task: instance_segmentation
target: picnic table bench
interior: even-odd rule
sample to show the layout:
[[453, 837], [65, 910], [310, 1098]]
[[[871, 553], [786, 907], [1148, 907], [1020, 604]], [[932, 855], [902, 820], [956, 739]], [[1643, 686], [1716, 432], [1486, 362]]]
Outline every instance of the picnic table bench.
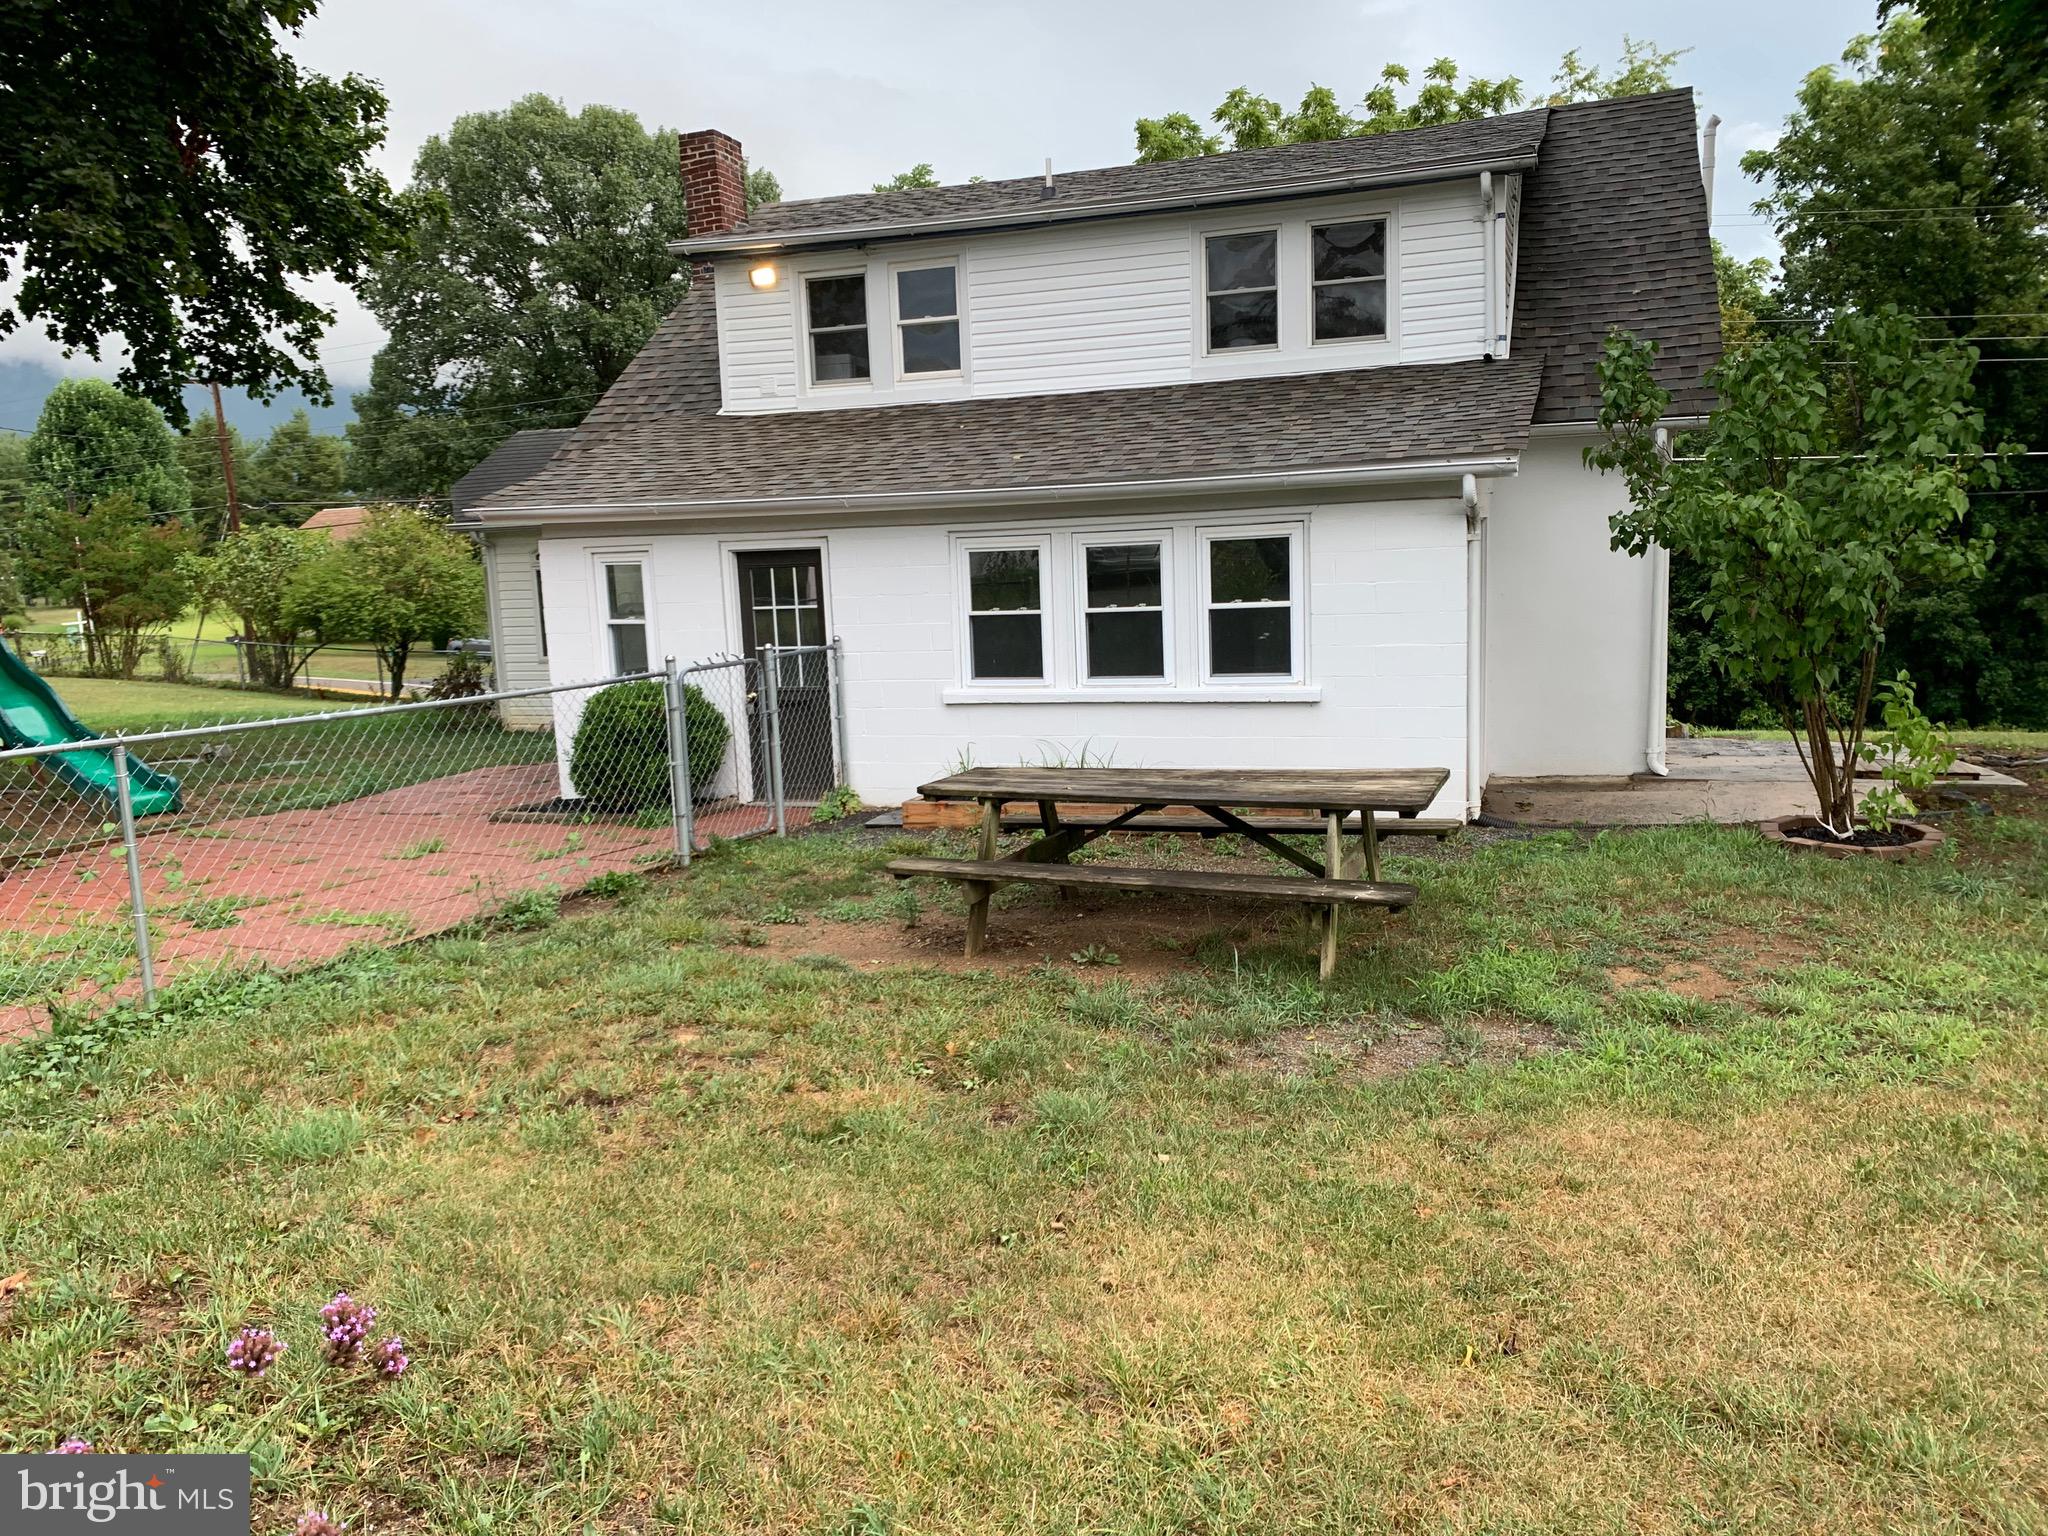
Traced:
[[[977, 956], [985, 941], [990, 896], [999, 884], [1017, 883], [1257, 897], [1323, 907], [1320, 973], [1327, 981], [1336, 962], [1339, 911], [1348, 904], [1400, 909], [1416, 899], [1415, 886], [1380, 879], [1380, 811], [1411, 820], [1432, 802], [1448, 778], [1448, 770], [1228, 770], [993, 767], [968, 770], [920, 787], [926, 799], [979, 802], [978, 855], [972, 859], [901, 857], [886, 867], [897, 878], [932, 877], [960, 883], [969, 902], [965, 953]], [[1069, 864], [1071, 854], [1102, 836], [1136, 830], [1208, 830], [1243, 835], [1305, 872], [1303, 876]], [[1007, 802], [1035, 802], [1038, 837], [998, 859], [997, 841]], [[1280, 839], [1296, 831], [1321, 831], [1325, 844], [1321, 861]], [[1062, 815], [1061, 806], [1110, 807], [1102, 814]], [[1166, 811], [1169, 807], [1189, 808], [1207, 823]], [[1356, 833], [1355, 855], [1347, 858], [1349, 833]]]

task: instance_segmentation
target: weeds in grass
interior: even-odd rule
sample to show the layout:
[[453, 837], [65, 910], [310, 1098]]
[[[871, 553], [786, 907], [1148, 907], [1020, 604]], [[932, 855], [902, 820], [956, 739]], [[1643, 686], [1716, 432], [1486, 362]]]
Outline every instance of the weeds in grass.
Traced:
[[551, 926], [560, 916], [562, 893], [555, 888], [540, 888], [516, 894], [501, 904], [494, 915], [495, 924], [514, 931], [533, 931]]
[[639, 894], [647, 888], [646, 877], [634, 871], [602, 871], [591, 878], [583, 887], [583, 892], [597, 898], [622, 900]]
[[419, 860], [444, 851], [447, 845], [445, 838], [435, 837], [410, 843], [396, 853], [392, 857], [402, 860]]
[[240, 911], [263, 904], [257, 898], [229, 896], [210, 898], [193, 897], [163, 910], [162, 916], [184, 923], [194, 929], [209, 931], [229, 928], [240, 924]]

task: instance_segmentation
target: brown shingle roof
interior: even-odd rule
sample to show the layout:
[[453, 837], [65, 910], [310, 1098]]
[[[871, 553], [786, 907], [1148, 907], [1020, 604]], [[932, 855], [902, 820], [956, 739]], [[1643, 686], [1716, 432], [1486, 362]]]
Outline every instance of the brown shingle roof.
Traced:
[[1255, 475], [1510, 454], [1525, 443], [1541, 371], [1539, 360], [1518, 358], [1168, 386], [794, 413], [716, 416], [669, 411], [588, 426], [543, 472], [492, 501], [489, 510], [574, 506], [646, 507], [807, 498], [859, 498], [926, 493], [985, 494], [1229, 475]]
[[488, 496], [533, 477], [574, 433], [574, 428], [518, 430], [498, 445], [485, 459], [452, 484], [450, 491], [452, 521], [458, 525], [472, 522], [471, 510]]
[[1098, 217], [1134, 200], [1186, 205], [1268, 198], [1319, 183], [1358, 178], [1422, 181], [1433, 175], [1526, 163], [1537, 157], [1549, 109], [1541, 109], [1385, 134], [1210, 155], [1174, 161], [1054, 173], [1055, 196], [1043, 198], [1043, 176], [949, 186], [789, 201], [762, 206], [731, 231], [682, 244], [685, 250], [758, 249], [847, 238], [851, 232], [938, 225], [950, 230], [1001, 227], [1023, 221]]
[[320, 509], [309, 516], [300, 526], [303, 530], [322, 532], [335, 542], [344, 542], [360, 532], [370, 510], [363, 505]]
[[1591, 421], [1600, 407], [1596, 368], [1609, 328], [1622, 328], [1660, 343], [1659, 380], [1672, 392], [1674, 413], [1695, 414], [1711, 408], [1711, 394], [1698, 381], [1720, 356], [1719, 312], [1690, 90], [1553, 108], [1538, 167], [1524, 178], [1512, 348], [1543, 355], [1547, 372], [1535, 419], [1545, 423]]
[[[1599, 399], [1592, 369], [1610, 325], [1632, 329], [1664, 343], [1660, 371], [1680, 411], [1704, 409], [1709, 397], [1694, 381], [1719, 354], [1718, 315], [1688, 91], [1487, 119], [1526, 134], [1533, 119], [1545, 121], [1540, 161], [1524, 183], [1513, 361], [1394, 367], [1122, 390], [789, 413], [722, 415], [712, 286], [697, 284], [556, 455], [531, 479], [484, 499], [484, 509], [506, 515], [542, 508], [1030, 488], [1301, 468], [1342, 467], [1518, 450], [1531, 422], [1590, 421]], [[1168, 165], [1118, 168], [1134, 178], [1172, 171]], [[1253, 152], [1259, 156], [1322, 152], [1328, 145]]]

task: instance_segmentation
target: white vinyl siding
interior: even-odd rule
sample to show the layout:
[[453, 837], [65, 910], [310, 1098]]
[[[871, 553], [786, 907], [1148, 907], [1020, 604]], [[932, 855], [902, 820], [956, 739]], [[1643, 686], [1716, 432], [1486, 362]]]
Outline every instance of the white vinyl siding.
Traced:
[[1398, 279], [1394, 300], [1399, 309], [1400, 360], [1408, 363], [1447, 361], [1482, 355], [1485, 318], [1483, 279], [1484, 246], [1476, 181], [1411, 192], [1402, 201]]
[[[489, 602], [493, 676], [498, 690], [515, 690], [548, 686], [551, 680], [542, 637], [542, 603], [537, 581], [538, 535], [507, 533], [490, 535], [484, 546]], [[505, 725], [514, 728], [544, 726], [551, 719], [548, 699], [510, 700], [499, 706]]]
[[[1155, 386], [1222, 377], [1276, 375], [1481, 357], [1484, 349], [1483, 239], [1477, 177], [1387, 192], [1122, 219], [872, 247], [868, 253], [872, 379], [813, 388], [804, 383], [806, 341], [798, 319], [805, 276], [848, 269], [844, 251], [776, 257], [776, 287], [753, 289], [744, 259], [720, 263], [718, 285], [725, 410], [739, 412], [854, 408], [962, 398]], [[1308, 226], [1383, 217], [1388, 220], [1389, 307], [1386, 339], [1313, 346], [1309, 326]], [[1204, 344], [1203, 239], [1210, 232], [1278, 227], [1280, 345], [1210, 353]], [[947, 263], [957, 266], [964, 366], [958, 376], [902, 377], [880, 327], [896, 270]]]

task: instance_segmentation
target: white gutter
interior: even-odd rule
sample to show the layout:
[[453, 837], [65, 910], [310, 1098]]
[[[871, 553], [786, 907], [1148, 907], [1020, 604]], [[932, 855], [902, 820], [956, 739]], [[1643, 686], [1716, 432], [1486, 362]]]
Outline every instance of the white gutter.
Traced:
[[1504, 454], [1435, 461], [1133, 481], [1088, 482], [1053, 486], [1011, 486], [973, 490], [943, 489], [866, 494], [559, 503], [476, 508], [476, 515], [486, 528], [526, 527], [548, 515], [604, 516], [621, 519], [727, 515], [813, 515], [823, 512], [877, 512], [1086, 500], [1112, 501], [1244, 491], [1323, 490], [1419, 482], [1466, 476], [1496, 477], [1517, 473], [1518, 454]]
[[[1666, 724], [1668, 709], [1669, 589], [1670, 558], [1667, 549], [1653, 543], [1648, 554], [1650, 577], [1650, 647], [1646, 702], [1645, 767], [1650, 774], [1661, 777], [1668, 776]], [[1656, 431], [1657, 452], [1668, 458], [1670, 453], [1669, 430], [1661, 426]]]
[[867, 242], [965, 230], [996, 230], [1139, 213], [1179, 211], [1266, 200], [1301, 197], [1456, 178], [1482, 171], [1529, 169], [1537, 164], [1534, 154], [1504, 158], [1470, 159], [1369, 173], [1286, 179], [1213, 191], [1082, 201], [1038, 207], [1025, 206], [932, 218], [848, 225], [829, 229], [796, 231], [788, 235], [727, 233], [669, 243], [668, 250], [676, 255], [755, 255], [825, 245]]
[[1462, 499], [1466, 515], [1466, 597], [1465, 820], [1475, 821], [1482, 812], [1485, 771], [1485, 719], [1484, 538], [1485, 518], [1480, 481], [1468, 473], [1462, 483]]

